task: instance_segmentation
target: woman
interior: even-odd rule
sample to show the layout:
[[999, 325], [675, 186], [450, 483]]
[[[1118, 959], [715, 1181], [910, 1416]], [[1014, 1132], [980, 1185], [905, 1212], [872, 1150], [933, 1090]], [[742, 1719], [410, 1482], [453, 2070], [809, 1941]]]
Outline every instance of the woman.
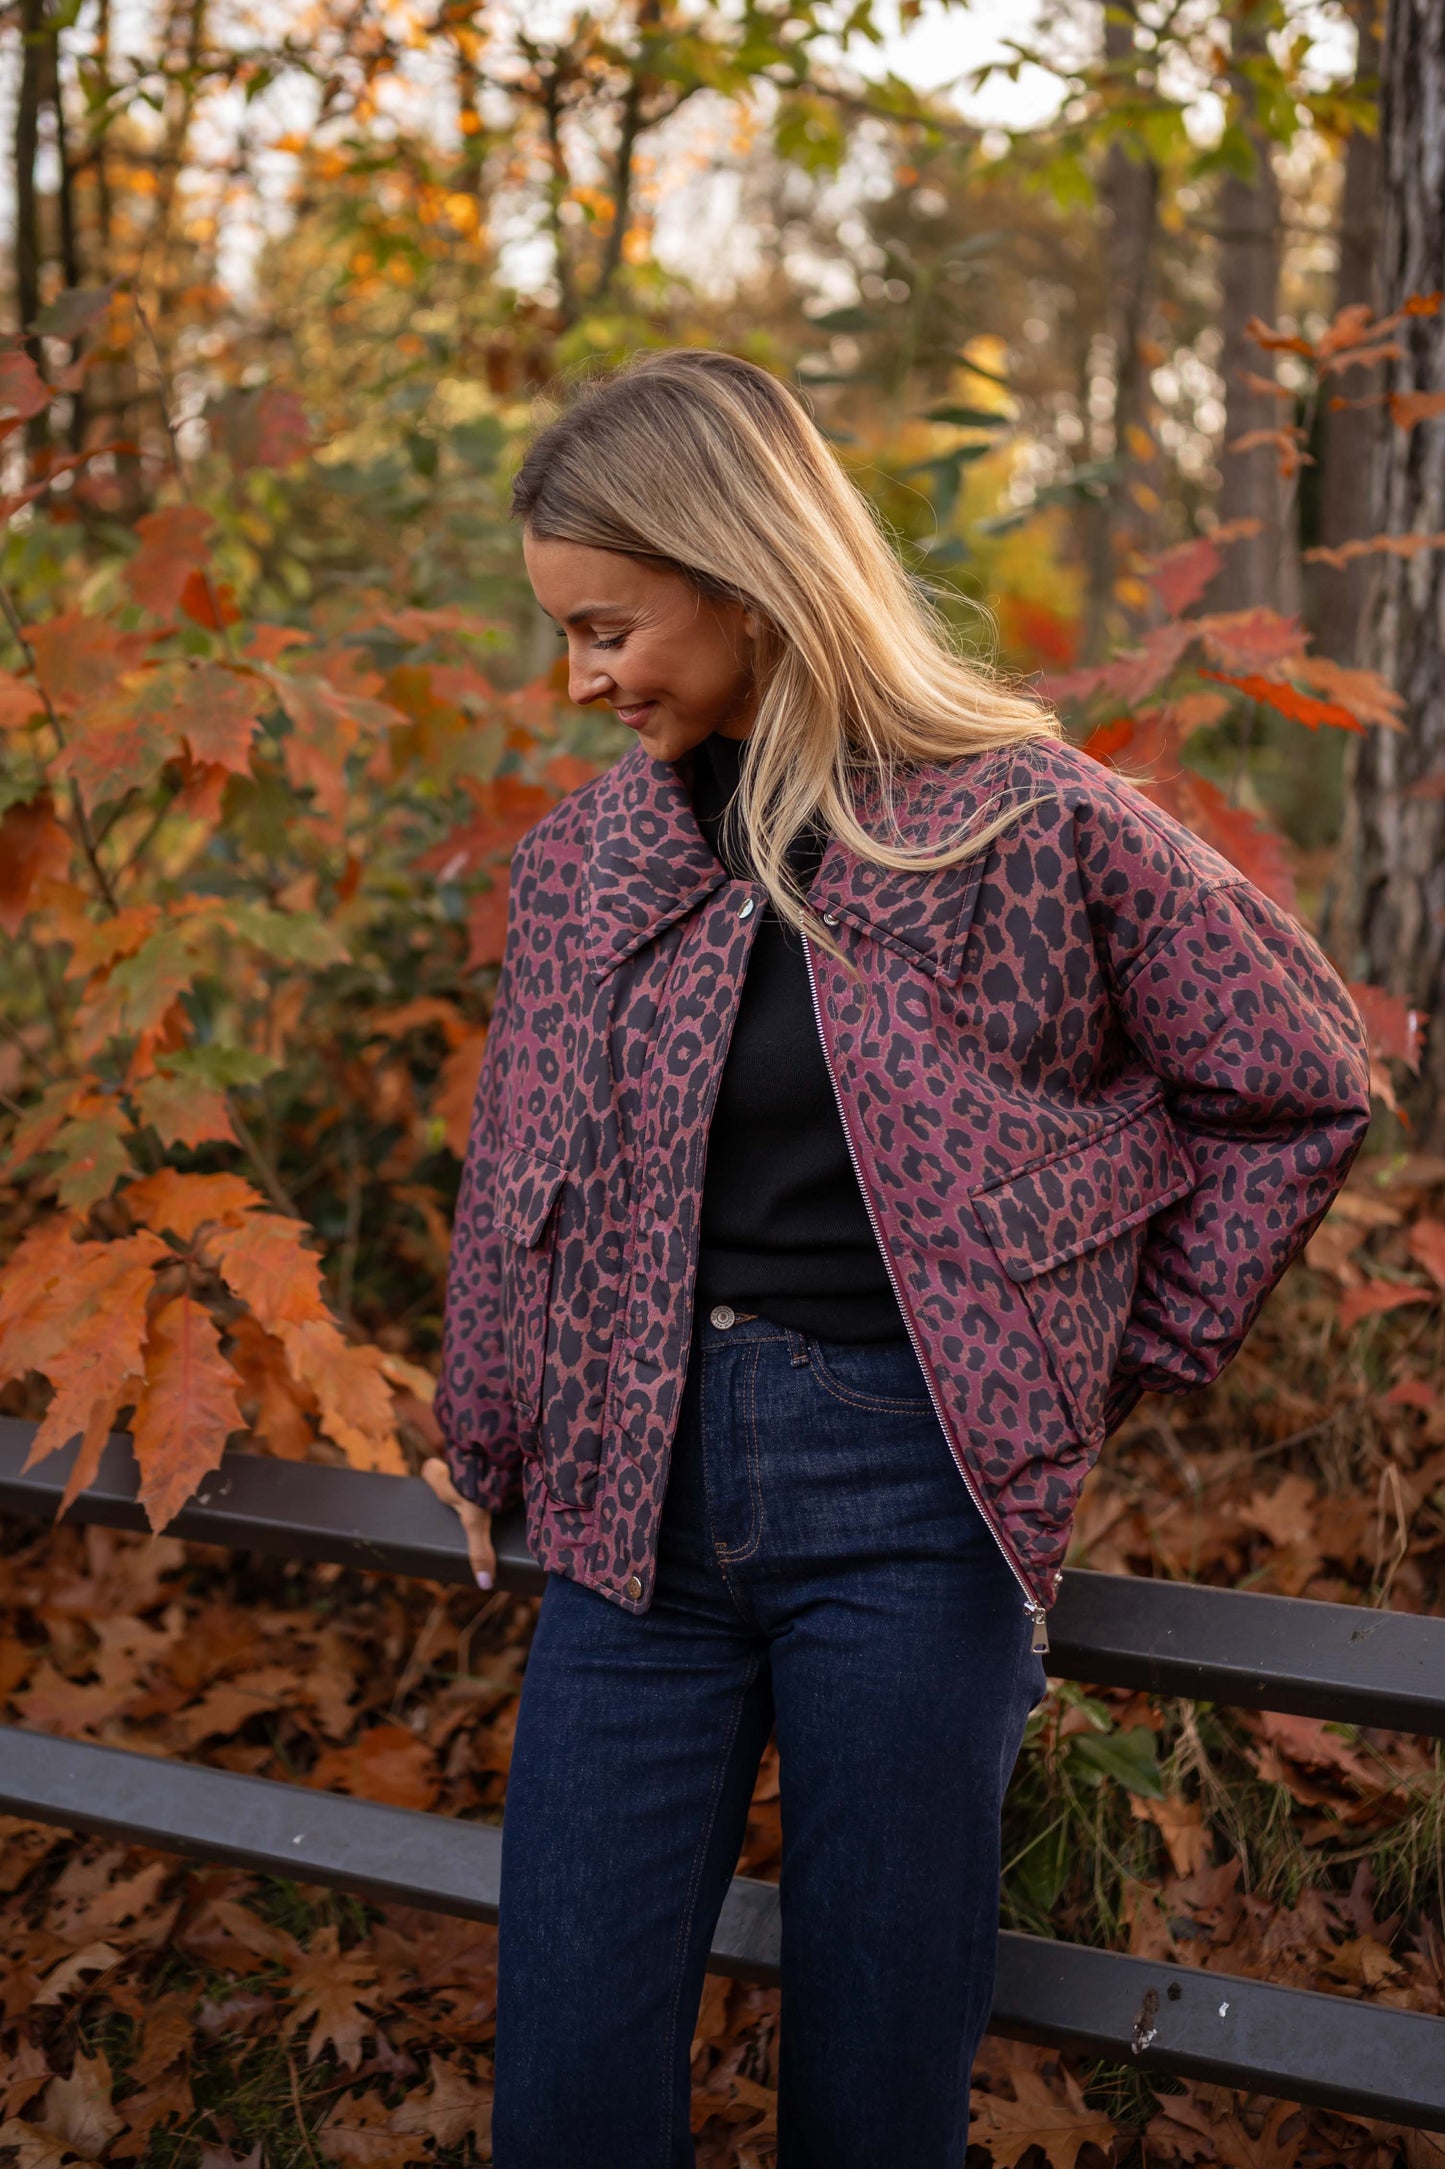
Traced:
[[1104, 1438], [1143, 1391], [1186, 1391], [1215, 1377], [1341, 1185], [1369, 1117], [1363, 1035], [1343, 987], [1298, 926], [1152, 803], [1062, 742], [1053, 717], [955, 656], [800, 404], [765, 372], [723, 354], [654, 353], [585, 393], [532, 444], [513, 493], [533, 589], [567, 643], [572, 698], [613, 708], [638, 743], [539, 822], [514, 853], [508, 934], [457, 1212], [437, 1409], [448, 1451], [426, 1474], [463, 1517], [480, 1586], [493, 1582], [490, 1515], [518, 1490], [548, 1581], [525, 1680], [507, 1801], [500, 1925], [495, 2156], [500, 2169], [665, 2169], [689, 2162], [688, 2055], [710, 1939], [738, 1852], [759, 1755], [777, 1730], [783, 1835], [779, 2133], [783, 2169], [957, 2169], [966, 2146], [970, 2065], [990, 2007], [998, 1913], [1000, 1801], [1033, 1703], [1075, 1501]]

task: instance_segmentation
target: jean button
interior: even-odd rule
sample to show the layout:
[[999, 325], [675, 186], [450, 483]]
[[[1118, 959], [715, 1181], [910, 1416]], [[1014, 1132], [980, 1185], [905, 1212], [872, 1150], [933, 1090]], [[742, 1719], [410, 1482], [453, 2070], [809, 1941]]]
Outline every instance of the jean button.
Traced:
[[635, 1601], [643, 1595], [643, 1585], [640, 1578], [635, 1574], [629, 1578], [624, 1586], [624, 1593], [630, 1599]]
[[710, 1321], [713, 1326], [722, 1329], [730, 1328], [736, 1321], [736, 1314], [733, 1308], [725, 1304], [714, 1307], [710, 1313]]

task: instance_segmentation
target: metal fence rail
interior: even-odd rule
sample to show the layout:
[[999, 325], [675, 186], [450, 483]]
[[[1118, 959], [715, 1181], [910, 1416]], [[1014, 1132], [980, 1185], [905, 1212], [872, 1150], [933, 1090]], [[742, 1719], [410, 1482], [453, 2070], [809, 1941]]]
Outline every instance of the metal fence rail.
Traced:
[[[1050, 1619], [1049, 1671], [1057, 1678], [1445, 1736], [1445, 1620], [1199, 1586], [1070, 1571]], [[458, 1521], [420, 1482], [232, 1454], [169, 1528], [176, 1537], [309, 1562], [330, 1563], [469, 1586], [472, 1580]], [[49, 1520], [58, 1504], [73, 1457], [68, 1450], [21, 1474], [35, 1427], [0, 1418], [0, 1511]], [[69, 1518], [135, 1531], [148, 1527], [136, 1499], [136, 1468], [126, 1438], [111, 1439], [95, 1483], [79, 1498]], [[496, 1530], [500, 1585], [518, 1592], [540, 1591], [544, 1577], [526, 1547], [519, 1514], [501, 1517]]]
[[[1131, 2063], [1146, 2071], [1197, 2078], [1445, 2131], [1445, 2019], [1029, 1937], [1004, 1934], [992, 2020], [995, 2030]], [[0, 1808], [25, 1817], [478, 1919], [495, 1918], [501, 1835], [496, 1826], [393, 1809], [296, 1786], [0, 1727]], [[1445, 1735], [1445, 1620], [1084, 1573], [1069, 1573], [1051, 1622], [1050, 1670], [1059, 1677]], [[452, 1583], [471, 1580], [457, 1522], [419, 1482], [233, 1455], [171, 1528], [191, 1540]], [[712, 1969], [759, 1981], [778, 1977], [777, 1886], [736, 1877], [712, 1946]], [[68, 1473], [68, 1454], [21, 1473], [34, 1427], [0, 1419], [0, 1512], [49, 1519]], [[128, 1442], [115, 1438], [72, 1519], [143, 1529]], [[499, 1525], [499, 1581], [517, 1591], [542, 1586], [515, 1517]]]

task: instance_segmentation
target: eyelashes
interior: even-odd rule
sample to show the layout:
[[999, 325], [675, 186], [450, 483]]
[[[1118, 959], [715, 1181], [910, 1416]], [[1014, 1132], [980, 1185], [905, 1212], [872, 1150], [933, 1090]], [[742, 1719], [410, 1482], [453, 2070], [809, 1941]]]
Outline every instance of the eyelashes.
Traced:
[[[619, 635], [596, 639], [592, 644], [597, 650], [612, 650], [620, 647], [625, 642], [626, 634]], [[560, 641], [566, 642], [567, 635], [564, 629], [558, 628], [556, 638]]]

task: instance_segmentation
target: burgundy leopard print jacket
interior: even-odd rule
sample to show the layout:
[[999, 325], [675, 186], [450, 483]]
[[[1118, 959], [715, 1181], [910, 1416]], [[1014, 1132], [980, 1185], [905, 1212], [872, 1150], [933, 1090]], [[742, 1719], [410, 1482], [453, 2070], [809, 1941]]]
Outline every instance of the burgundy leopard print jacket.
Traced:
[[[1368, 1070], [1361, 1023], [1339, 979], [1298, 925], [1180, 825], [1084, 754], [1039, 741], [929, 770], [899, 795], [903, 840], [935, 842], [1016, 805], [1018, 819], [973, 862], [926, 875], [869, 866], [833, 839], [809, 895], [861, 977], [808, 943], [817, 1020], [861, 1184], [950, 1448], [1037, 1618], [1053, 1600], [1080, 1488], [1106, 1437], [1143, 1391], [1188, 1391], [1217, 1375], [1341, 1186], [1369, 1121]], [[683, 777], [640, 745], [544, 816], [515, 850], [504, 961], [476, 1099], [450, 1258], [438, 1414], [457, 1488], [492, 1508], [523, 1491], [530, 1544], [542, 1564], [642, 1613], [653, 1595], [657, 1530], [689, 1350], [707, 1128], [765, 892], [728, 876], [697, 828]]]

